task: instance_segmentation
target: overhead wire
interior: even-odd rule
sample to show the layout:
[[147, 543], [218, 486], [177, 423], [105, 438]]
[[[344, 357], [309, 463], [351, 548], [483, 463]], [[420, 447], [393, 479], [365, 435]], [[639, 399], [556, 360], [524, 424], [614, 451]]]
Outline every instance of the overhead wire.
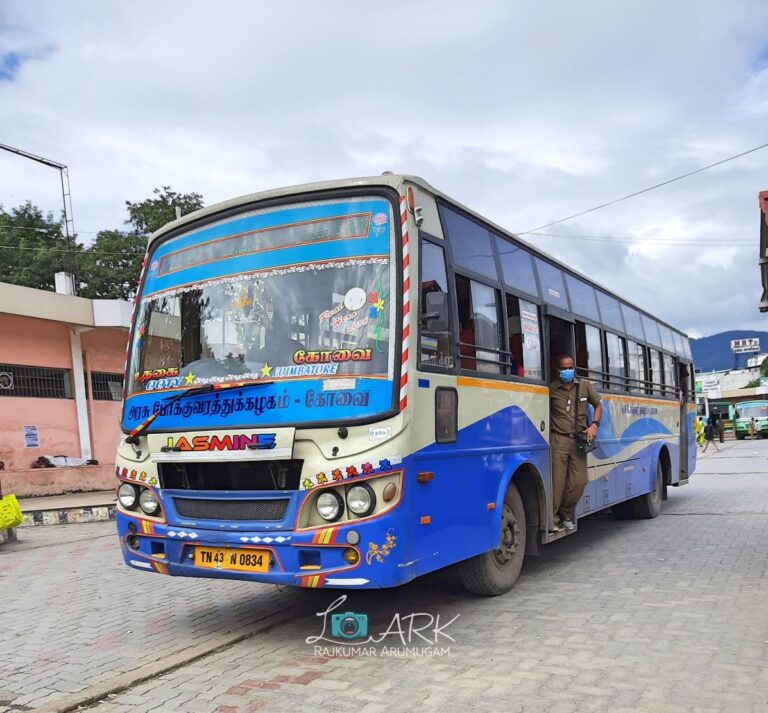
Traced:
[[517, 233], [519, 235], [526, 235], [573, 219], [649, 192], [687, 178], [710, 169], [758, 151], [768, 147], [768, 142], [729, 157], [653, 185], [604, 203], [568, 216], [539, 226], [535, 228]]

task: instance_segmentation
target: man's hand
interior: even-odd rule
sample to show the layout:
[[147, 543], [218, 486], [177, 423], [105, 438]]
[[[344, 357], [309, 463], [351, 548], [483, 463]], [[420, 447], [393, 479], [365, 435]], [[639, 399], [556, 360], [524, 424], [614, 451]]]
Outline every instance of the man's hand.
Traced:
[[592, 442], [596, 437], [598, 428], [595, 424], [591, 424], [585, 431], [588, 443], [592, 443]]

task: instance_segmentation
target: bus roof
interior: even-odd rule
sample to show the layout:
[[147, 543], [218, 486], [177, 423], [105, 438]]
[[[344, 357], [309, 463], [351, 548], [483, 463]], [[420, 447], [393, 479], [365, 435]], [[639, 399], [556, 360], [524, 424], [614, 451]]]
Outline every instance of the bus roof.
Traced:
[[218, 213], [264, 201], [305, 193], [325, 192], [352, 187], [381, 186], [392, 187], [400, 193], [403, 183], [412, 183], [427, 192], [452, 204], [498, 231], [520, 243], [532, 252], [545, 258], [563, 270], [582, 279], [631, 307], [687, 338], [687, 334], [618, 295], [593, 279], [545, 252], [539, 248], [451, 197], [438, 190], [421, 177], [404, 174], [386, 172], [378, 176], [361, 177], [309, 183], [273, 189], [245, 195], [214, 204], [183, 216], [165, 225], [149, 237], [149, 245], [171, 232], [176, 232], [186, 226]]

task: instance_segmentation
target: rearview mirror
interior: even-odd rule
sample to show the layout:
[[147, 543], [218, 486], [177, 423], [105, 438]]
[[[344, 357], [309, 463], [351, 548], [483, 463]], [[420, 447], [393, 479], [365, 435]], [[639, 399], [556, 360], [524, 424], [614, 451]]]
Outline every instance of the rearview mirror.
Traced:
[[426, 329], [430, 332], [440, 332], [447, 331], [449, 326], [448, 311], [448, 297], [447, 293], [439, 291], [425, 293], [425, 311], [421, 316], [422, 320], [426, 323]]

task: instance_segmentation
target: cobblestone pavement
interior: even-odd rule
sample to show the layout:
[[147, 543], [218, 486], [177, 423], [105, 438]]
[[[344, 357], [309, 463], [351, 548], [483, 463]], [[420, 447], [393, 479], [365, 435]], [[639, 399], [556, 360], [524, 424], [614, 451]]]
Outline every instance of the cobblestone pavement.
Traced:
[[[726, 443], [721, 453], [706, 453], [691, 484], [671, 491], [662, 515], [653, 521], [616, 521], [607, 513], [581, 520], [578, 533], [546, 547], [542, 557], [527, 560], [519, 584], [508, 595], [490, 600], [467, 597], [446, 573], [438, 573], [396, 590], [351, 593], [341, 609], [368, 613], [370, 632], [384, 631], [396, 612], [437, 614], [451, 640], [441, 637], [438, 646], [451, 649], [445, 656], [390, 657], [378, 647], [374, 657], [333, 657], [305, 642], [306, 637], [321, 634], [321, 612], [340, 595], [322, 591], [280, 590], [268, 586], [214, 580], [180, 579], [135, 572], [123, 567], [111, 522], [24, 530], [24, 542], [0, 548], [0, 711], [51, 710], [75, 694], [109, 689], [139, 671], [149, 671], [145, 681], [95, 702], [92, 710], [115, 712], [173, 711], [208, 713], [327, 711], [366, 713], [411, 711], [598, 712], [766, 711], [768, 699], [768, 441]], [[185, 664], [186, 654], [217, 648], [221, 650]], [[259, 620], [273, 626], [257, 634]]]

